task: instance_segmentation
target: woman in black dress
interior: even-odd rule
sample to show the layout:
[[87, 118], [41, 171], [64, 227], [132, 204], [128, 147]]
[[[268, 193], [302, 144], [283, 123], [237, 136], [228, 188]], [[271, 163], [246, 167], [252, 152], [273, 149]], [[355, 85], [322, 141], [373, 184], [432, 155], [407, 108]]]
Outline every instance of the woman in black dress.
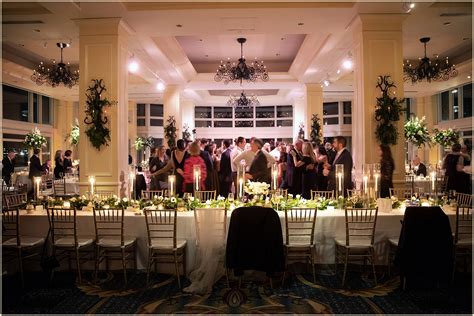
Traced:
[[55, 179], [61, 179], [64, 174], [63, 161], [62, 150], [57, 150], [55, 154], [54, 162], [55, 160], [54, 175]]
[[178, 197], [182, 197], [184, 192], [183, 189], [183, 177], [184, 165], [185, 161], [189, 154], [186, 150], [187, 146], [186, 142], [182, 139], [177, 140], [177, 146], [175, 150], [171, 154], [171, 159], [169, 159], [167, 165], [156, 172], [156, 175], [161, 175], [159, 174], [165, 173], [172, 169], [174, 170], [174, 174], [176, 177], [176, 194]]
[[466, 180], [465, 172], [463, 171], [464, 163], [464, 158], [461, 154], [461, 144], [454, 144], [452, 147], [452, 152], [446, 155], [444, 160], [443, 167], [446, 171], [445, 174], [448, 178], [446, 191], [455, 190], [459, 193], [470, 193], [469, 189], [469, 185]]
[[390, 147], [386, 145], [380, 145], [379, 150], [380, 148], [380, 154], [381, 160], [380, 165], [381, 171], [380, 169], [381, 174], [380, 185], [380, 198], [390, 197], [390, 188], [393, 188], [393, 183], [392, 179], [393, 177], [393, 173], [395, 166]]
[[316, 158], [314, 153], [312, 144], [309, 142], [304, 142], [302, 147], [302, 151], [303, 155], [301, 161], [295, 161], [295, 167], [300, 167], [302, 170], [302, 177], [301, 181], [302, 189], [302, 197], [306, 199], [311, 199], [311, 190], [315, 189], [316, 181], [316, 171], [315, 166], [316, 162]]
[[322, 191], [326, 191], [328, 186], [328, 176], [325, 176], [323, 173], [325, 166], [328, 162], [328, 155], [326, 150], [324, 146], [320, 145], [316, 148], [317, 152], [317, 159], [316, 157], [317, 163], [317, 190]]

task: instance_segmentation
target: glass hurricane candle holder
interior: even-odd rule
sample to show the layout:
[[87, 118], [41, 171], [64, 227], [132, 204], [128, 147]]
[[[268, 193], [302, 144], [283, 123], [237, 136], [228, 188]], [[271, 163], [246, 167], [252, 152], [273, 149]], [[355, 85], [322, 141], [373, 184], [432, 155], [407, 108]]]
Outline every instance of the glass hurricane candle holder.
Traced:
[[169, 197], [171, 197], [175, 196], [176, 192], [176, 176], [174, 175], [169, 175], [168, 178], [168, 187]]
[[194, 165], [193, 168], [193, 184], [194, 190], [195, 192], [200, 190], [201, 174], [201, 169], [199, 165]]
[[336, 192], [337, 198], [340, 196], [344, 196], [344, 165], [342, 164], [337, 164], [335, 165], [336, 185]]

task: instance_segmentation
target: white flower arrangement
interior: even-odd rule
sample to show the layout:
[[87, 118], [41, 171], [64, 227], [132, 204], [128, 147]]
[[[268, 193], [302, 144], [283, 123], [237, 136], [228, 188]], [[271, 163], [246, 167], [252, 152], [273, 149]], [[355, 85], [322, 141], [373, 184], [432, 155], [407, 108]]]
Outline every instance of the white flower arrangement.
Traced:
[[268, 195], [270, 186], [269, 184], [262, 182], [253, 182], [249, 180], [245, 185], [244, 190], [247, 194], [256, 196], [257, 195]]
[[135, 140], [134, 145], [136, 150], [138, 151], [143, 149], [147, 147], [152, 147], [154, 143], [154, 139], [151, 136], [146, 138], [138, 136]]
[[426, 144], [430, 144], [431, 140], [425, 120], [427, 118], [424, 116], [420, 119], [417, 117], [411, 117], [404, 125], [404, 129], [405, 139], [410, 142], [419, 147]]
[[24, 143], [27, 147], [32, 149], [37, 148], [45, 147], [47, 142], [45, 137], [41, 134], [40, 130], [36, 127], [31, 131], [33, 132], [28, 133], [25, 137]]
[[451, 128], [444, 130], [433, 129], [433, 142], [437, 143], [442, 146], [444, 147], [451, 146], [458, 142], [460, 137], [459, 132]]

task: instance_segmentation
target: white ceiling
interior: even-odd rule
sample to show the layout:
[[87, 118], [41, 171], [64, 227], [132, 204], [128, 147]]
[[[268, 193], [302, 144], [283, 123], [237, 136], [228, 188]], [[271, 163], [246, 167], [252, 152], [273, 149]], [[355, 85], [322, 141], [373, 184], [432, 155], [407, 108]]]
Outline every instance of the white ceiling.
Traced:
[[[264, 60], [270, 72], [270, 82], [253, 85], [244, 85], [244, 89], [279, 89], [277, 96], [285, 100], [297, 95], [305, 82], [318, 82], [328, 77], [335, 83], [324, 90], [329, 94], [352, 92], [353, 75], [349, 72], [336, 73], [352, 46], [352, 34], [348, 27], [358, 13], [403, 13], [402, 2], [382, 3], [335, 3], [292, 2], [274, 4], [262, 3], [210, 3], [104, 2], [100, 3], [80, 2], [19, 3], [3, 1], [2, 49], [4, 61], [3, 81], [14, 80], [18, 83], [29, 80], [29, 74], [39, 60], [59, 59], [59, 50], [55, 44], [61, 41], [71, 43], [71, 47], [63, 51], [65, 60], [77, 65], [79, 60], [78, 30], [74, 19], [101, 17], [122, 17], [134, 32], [129, 39], [130, 54], [134, 54], [144, 66], [130, 81], [130, 97], [135, 99], [158, 100], [163, 96], [155, 90], [155, 72], [168, 84], [179, 84], [187, 96], [195, 98], [198, 103], [212, 102], [223, 97], [209, 95], [208, 90], [241, 90], [239, 85], [215, 83], [212, 76], [221, 59], [238, 59], [241, 50], [235, 39], [242, 36], [249, 39], [244, 46], [244, 55], [249, 61], [256, 57]], [[415, 9], [405, 18], [403, 31], [404, 57], [412, 59], [419, 57], [424, 51], [418, 40], [425, 35], [433, 38], [428, 46], [428, 55], [439, 54], [443, 57], [447, 54], [456, 62], [471, 59], [472, 31], [472, 8], [470, 2], [417, 2]], [[432, 85], [424, 85], [413, 87], [408, 83], [404, 88], [414, 94], [429, 93], [449, 87], [455, 80]], [[65, 91], [42, 87], [42, 92], [63, 98], [78, 99], [77, 88]], [[461, 64], [462, 74], [456, 81], [466, 81], [465, 74], [470, 73], [471, 63]], [[4, 24], [22, 22], [27, 24]], [[13, 61], [22, 67], [5, 60]]]

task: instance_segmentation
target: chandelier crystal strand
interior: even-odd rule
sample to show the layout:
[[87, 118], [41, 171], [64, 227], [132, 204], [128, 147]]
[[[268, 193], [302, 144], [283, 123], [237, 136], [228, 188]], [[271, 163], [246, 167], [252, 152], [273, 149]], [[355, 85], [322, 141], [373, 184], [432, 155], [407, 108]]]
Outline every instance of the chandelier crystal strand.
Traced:
[[244, 79], [250, 82], [254, 82], [260, 79], [261, 80], [266, 82], [270, 79], [263, 61], [258, 61], [257, 59], [249, 65], [247, 65], [243, 53], [243, 45], [247, 40], [244, 38], [238, 38], [237, 40], [241, 46], [241, 56], [238, 60], [238, 63], [231, 63], [229, 58], [225, 64], [222, 60], [217, 70], [214, 78], [216, 82], [223, 81], [226, 85], [230, 82], [240, 81], [241, 85]]
[[426, 45], [430, 41], [430, 37], [420, 38], [420, 42], [424, 44], [424, 57], [419, 59], [418, 65], [415, 68], [408, 59], [403, 63], [404, 81], [408, 81], [411, 80], [413, 84], [420, 82], [426, 79], [427, 82], [444, 80], [445, 81], [457, 76], [458, 72], [455, 68], [455, 65], [450, 63], [447, 56], [444, 62], [440, 62], [437, 55], [433, 61], [427, 57], [426, 49]]
[[65, 43], [57, 43], [57, 45], [61, 50], [61, 58], [59, 64], [53, 59], [51, 67], [46, 67], [43, 62], [40, 62], [37, 69], [33, 73], [30, 79], [38, 85], [46, 84], [52, 87], [56, 87], [62, 84], [66, 87], [71, 88], [79, 83], [79, 70], [72, 71], [69, 63], [65, 64], [63, 61], [63, 49], [69, 47], [69, 45]]
[[257, 100], [257, 96], [252, 94], [250, 97], [247, 97], [244, 91], [242, 91], [240, 97], [234, 96], [236, 95], [231, 95], [230, 98], [227, 103], [228, 106], [232, 106], [238, 108], [248, 108], [260, 105], [260, 103], [258, 99]]

